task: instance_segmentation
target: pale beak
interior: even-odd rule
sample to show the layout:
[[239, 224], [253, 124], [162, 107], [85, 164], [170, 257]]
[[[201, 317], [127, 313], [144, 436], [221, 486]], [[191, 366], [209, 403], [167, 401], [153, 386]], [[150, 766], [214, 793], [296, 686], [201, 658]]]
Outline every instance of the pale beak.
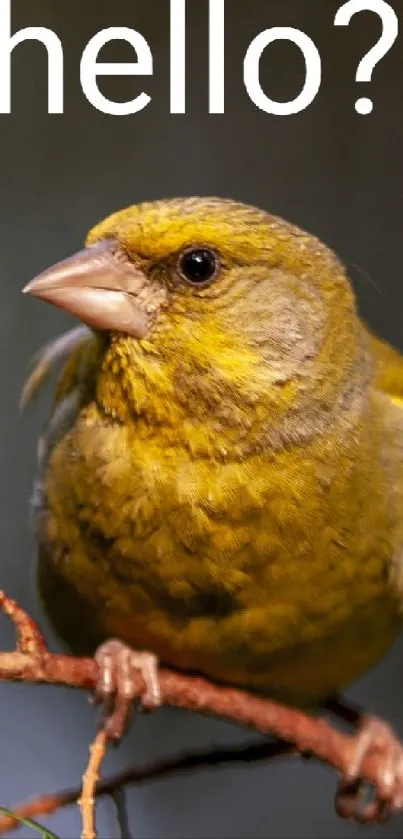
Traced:
[[75, 316], [94, 329], [123, 332], [140, 339], [147, 335], [149, 325], [146, 311], [139, 301], [149, 296], [148, 280], [145, 274], [125, 257], [118, 243], [114, 240], [108, 239], [92, 245], [41, 273], [24, 288], [23, 292], [37, 297], [55, 305]]

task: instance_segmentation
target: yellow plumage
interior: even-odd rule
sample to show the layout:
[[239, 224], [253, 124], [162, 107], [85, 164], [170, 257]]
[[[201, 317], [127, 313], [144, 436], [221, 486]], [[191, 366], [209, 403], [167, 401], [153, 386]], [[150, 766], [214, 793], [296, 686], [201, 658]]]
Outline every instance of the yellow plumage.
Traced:
[[[157, 653], [165, 663], [224, 681], [251, 687], [294, 704], [309, 705], [330, 696], [378, 661], [400, 630], [402, 600], [403, 358], [368, 332], [358, 318], [351, 286], [337, 258], [315, 238], [259, 210], [219, 199], [180, 199], [139, 205], [111, 216], [89, 233], [88, 246], [107, 239], [118, 243], [119, 259], [135, 265], [146, 279], [144, 311], [151, 320], [147, 336], [139, 338], [117, 331], [82, 334], [80, 346], [72, 348], [57, 389], [53, 413], [43, 444], [36, 504], [36, 525], [40, 549], [39, 576], [44, 603], [61, 636], [77, 651], [90, 650], [110, 635]], [[220, 267], [212, 282], [196, 288], [183, 281], [177, 266], [183, 252], [196, 246], [216, 254]], [[52, 364], [48, 363], [36, 373], [35, 389]]]

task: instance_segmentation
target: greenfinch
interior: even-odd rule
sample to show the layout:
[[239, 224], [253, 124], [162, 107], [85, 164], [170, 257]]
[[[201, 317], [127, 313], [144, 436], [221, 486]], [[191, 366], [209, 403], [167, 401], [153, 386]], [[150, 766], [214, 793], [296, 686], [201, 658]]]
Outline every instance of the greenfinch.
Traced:
[[[261, 210], [228, 200], [196, 197], [143, 203], [113, 214], [89, 232], [84, 250], [38, 276], [24, 290], [71, 313], [85, 324], [46, 350], [24, 393], [29, 399], [59, 357], [64, 359], [49, 423], [39, 444], [39, 463], [33, 503], [39, 555], [38, 578], [44, 605], [58, 633], [76, 653], [100, 651], [98, 660], [111, 672], [111, 652], [125, 651], [125, 667], [141, 666], [129, 650], [148, 651], [169, 666], [256, 691], [288, 704], [309, 708], [335, 695], [381, 658], [401, 630], [403, 597], [403, 360], [399, 353], [372, 335], [358, 316], [354, 294], [342, 263], [317, 238]], [[154, 659], [147, 684], [149, 705], [159, 702]]]

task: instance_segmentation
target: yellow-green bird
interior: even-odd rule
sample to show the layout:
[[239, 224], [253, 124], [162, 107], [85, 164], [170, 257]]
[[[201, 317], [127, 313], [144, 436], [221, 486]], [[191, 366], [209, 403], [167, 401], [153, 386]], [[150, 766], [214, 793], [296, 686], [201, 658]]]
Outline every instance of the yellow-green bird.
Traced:
[[403, 357], [370, 334], [358, 317], [354, 296], [344, 269], [334, 254], [313, 236], [259, 209], [228, 200], [198, 197], [143, 203], [113, 214], [88, 233], [85, 250], [36, 277], [24, 290], [70, 312], [88, 325], [46, 351], [26, 391], [31, 395], [57, 356], [67, 355], [48, 427], [39, 445], [39, 474], [34, 495], [36, 533], [39, 545], [39, 582], [44, 604], [58, 632], [75, 652], [98, 652], [108, 692], [117, 658], [126, 674], [143, 661], [148, 667], [148, 703], [159, 702], [155, 661], [129, 650], [149, 650], [165, 664], [230, 684], [247, 687], [292, 705], [310, 707], [336, 694], [380, 659], [402, 628], [403, 593]]

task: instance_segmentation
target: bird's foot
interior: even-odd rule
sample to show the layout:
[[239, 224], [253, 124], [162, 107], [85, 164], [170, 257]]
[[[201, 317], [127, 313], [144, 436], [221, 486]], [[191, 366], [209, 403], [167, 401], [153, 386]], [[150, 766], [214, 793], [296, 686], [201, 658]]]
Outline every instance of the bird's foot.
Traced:
[[[147, 651], [135, 651], [118, 640], [111, 639], [99, 646], [94, 657], [100, 669], [99, 679], [94, 692], [94, 704], [103, 704], [105, 708], [105, 730], [109, 738], [116, 741], [120, 740], [126, 730], [134, 700], [139, 699], [142, 708], [148, 710], [157, 709], [162, 703], [158, 672], [158, 658]], [[140, 695], [138, 688], [138, 673], [144, 681], [145, 688]]]
[[[336, 809], [341, 817], [356, 820], [362, 823], [384, 823], [395, 812], [403, 808], [403, 746], [394, 732], [387, 724], [375, 717], [363, 717], [359, 725], [360, 729], [356, 736], [356, 748], [338, 788], [336, 799]], [[379, 762], [379, 769], [377, 782], [372, 800], [365, 802], [365, 786], [360, 779], [360, 772], [363, 761], [370, 754], [376, 756]]]

